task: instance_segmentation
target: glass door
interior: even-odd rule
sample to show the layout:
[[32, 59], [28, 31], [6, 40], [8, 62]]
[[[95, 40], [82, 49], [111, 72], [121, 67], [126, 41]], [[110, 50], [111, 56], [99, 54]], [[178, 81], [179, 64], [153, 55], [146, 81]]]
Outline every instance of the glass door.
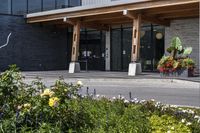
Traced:
[[80, 48], [80, 52], [79, 59], [81, 67], [81, 70], [86, 70], [86, 66], [88, 70], [103, 70], [105, 69], [104, 62], [105, 62], [104, 57], [104, 48], [103, 37], [102, 32], [98, 31], [86, 31], [81, 34]]

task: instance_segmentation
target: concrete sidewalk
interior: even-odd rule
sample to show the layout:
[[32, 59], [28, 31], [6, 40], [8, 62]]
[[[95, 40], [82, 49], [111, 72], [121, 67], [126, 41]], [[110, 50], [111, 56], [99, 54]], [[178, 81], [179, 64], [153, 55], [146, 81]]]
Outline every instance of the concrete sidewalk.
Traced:
[[105, 80], [109, 79], [110, 80], [117, 80], [138, 79], [157, 79], [168, 80], [172, 80], [189, 81], [196, 82], [200, 83], [200, 77], [163, 77], [158, 73], [143, 73], [134, 77], [130, 77], [127, 72], [114, 72], [96, 71], [90, 71], [86, 72], [84, 71], [79, 73], [69, 74], [67, 70], [62, 70], [64, 71], [39, 71], [27, 72], [23, 72], [23, 74], [25, 77], [32, 78], [38, 77], [45, 78], [57, 78], [62, 77], [66, 79], [90, 79], [101, 80], [99, 79]]

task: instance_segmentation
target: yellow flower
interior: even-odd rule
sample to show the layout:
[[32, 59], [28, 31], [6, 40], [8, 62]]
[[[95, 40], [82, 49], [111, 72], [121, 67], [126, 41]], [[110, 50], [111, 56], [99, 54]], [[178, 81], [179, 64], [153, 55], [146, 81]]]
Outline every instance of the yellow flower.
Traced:
[[49, 99], [49, 106], [53, 107], [57, 107], [58, 106], [59, 98], [55, 97], [53, 97]]
[[41, 97], [46, 96], [52, 97], [51, 96], [55, 93], [49, 89], [45, 89], [43, 93], [40, 95]]
[[31, 104], [27, 103], [23, 105], [23, 107], [28, 109], [31, 108]]

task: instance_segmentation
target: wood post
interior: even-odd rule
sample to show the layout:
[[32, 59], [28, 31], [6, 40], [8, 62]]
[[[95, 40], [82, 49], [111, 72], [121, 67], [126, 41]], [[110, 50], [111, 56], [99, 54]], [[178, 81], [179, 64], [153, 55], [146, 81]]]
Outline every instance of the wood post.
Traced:
[[140, 54], [140, 31], [141, 19], [141, 15], [139, 14], [137, 15], [133, 18], [133, 29], [132, 33], [133, 31], [132, 38], [132, 50], [131, 57], [131, 61], [134, 62], [138, 61]]
[[71, 62], [77, 62], [78, 60], [79, 53], [79, 49], [80, 35], [80, 21], [77, 21], [73, 27], [73, 36], [72, 45], [72, 49]]

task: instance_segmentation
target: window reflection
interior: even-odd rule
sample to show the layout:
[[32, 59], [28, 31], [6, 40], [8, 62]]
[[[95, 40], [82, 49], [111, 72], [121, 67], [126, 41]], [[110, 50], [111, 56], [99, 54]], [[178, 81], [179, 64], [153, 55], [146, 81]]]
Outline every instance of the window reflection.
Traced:
[[69, 5], [68, 0], [57, 0], [57, 9], [62, 8], [67, 8]]
[[80, 4], [80, 0], [69, 0], [69, 3], [70, 7], [79, 6]]
[[27, 0], [12, 0], [12, 6], [13, 14], [16, 15], [22, 15], [26, 14], [27, 10]]
[[43, 10], [45, 11], [46, 10], [50, 10], [55, 9], [55, 0], [43, 0]]
[[19, 15], [23, 15], [27, 13], [30, 13], [39, 12], [43, 10], [44, 11], [58, 9], [72, 7], [76, 6], [80, 6], [81, 4], [81, 0], [1, 0], [0, 9], [0, 14], [4, 14]]
[[1, 0], [0, 9], [0, 13], [5, 14], [10, 14], [11, 12], [11, 0]]
[[28, 3], [28, 12], [30, 13], [37, 12], [41, 11], [41, 0], [29, 0]]

